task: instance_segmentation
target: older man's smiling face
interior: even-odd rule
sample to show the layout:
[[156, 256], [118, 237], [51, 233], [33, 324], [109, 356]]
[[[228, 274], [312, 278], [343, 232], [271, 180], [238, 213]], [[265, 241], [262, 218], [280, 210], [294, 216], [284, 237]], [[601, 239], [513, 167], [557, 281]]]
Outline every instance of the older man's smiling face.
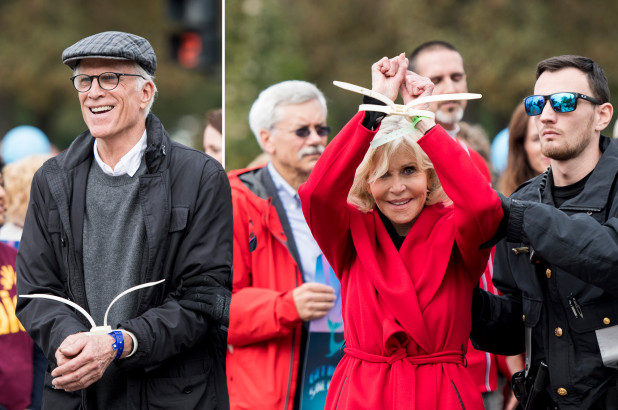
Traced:
[[[145, 126], [145, 109], [149, 100], [153, 97], [151, 83], [146, 83], [140, 86], [139, 77], [127, 76], [121, 76], [118, 86], [112, 90], [105, 90], [100, 87], [97, 80], [93, 78], [91, 90], [78, 94], [83, 117], [88, 128], [94, 137], [109, 140], [120, 139], [125, 136], [141, 135]], [[96, 75], [106, 72], [137, 74], [136, 68], [132, 62], [119, 60], [91, 58], [82, 60], [78, 66], [79, 74]]]

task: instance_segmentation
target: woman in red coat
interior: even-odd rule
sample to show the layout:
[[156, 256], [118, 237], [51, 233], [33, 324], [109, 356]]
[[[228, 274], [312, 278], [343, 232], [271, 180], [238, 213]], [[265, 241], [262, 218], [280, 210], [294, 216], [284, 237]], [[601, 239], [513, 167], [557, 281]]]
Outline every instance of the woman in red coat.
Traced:
[[[331, 142], [314, 168], [308, 181], [299, 190], [305, 217], [315, 238], [341, 281], [345, 335], [345, 353], [332, 378], [326, 404], [326, 409], [483, 409], [481, 396], [465, 368], [464, 349], [469, 338], [472, 289], [477, 285], [487, 263], [489, 250], [479, 250], [480, 246], [494, 235], [503, 216], [499, 198], [473, 164], [465, 151], [432, 119], [423, 119], [413, 128], [409, 122], [386, 119], [376, 135], [372, 113], [360, 113], [356, 115]], [[400, 91], [405, 103], [417, 97], [431, 94], [434, 85], [427, 79], [407, 71], [407, 60], [403, 54], [392, 59], [384, 58], [372, 66], [372, 88], [394, 101]], [[381, 140], [391, 140], [374, 148], [369, 143]]]

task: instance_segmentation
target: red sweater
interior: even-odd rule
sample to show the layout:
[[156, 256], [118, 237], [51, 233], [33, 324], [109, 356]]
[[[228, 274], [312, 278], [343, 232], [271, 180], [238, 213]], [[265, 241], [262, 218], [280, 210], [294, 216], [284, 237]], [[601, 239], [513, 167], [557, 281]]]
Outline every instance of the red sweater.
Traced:
[[472, 292], [487, 264], [490, 250], [479, 250], [479, 246], [493, 236], [503, 215], [499, 198], [473, 164], [468, 154], [438, 126], [418, 141], [431, 160], [446, 192], [454, 206], [439, 204], [424, 207], [398, 252], [376, 212], [362, 213], [346, 201], [356, 168], [363, 158], [375, 133], [361, 126], [364, 113], [358, 113], [329, 145], [315, 167], [308, 181], [299, 191], [305, 217], [318, 244], [341, 280], [345, 329], [346, 353], [336, 370], [329, 389], [326, 409], [379, 409], [483, 409], [481, 396], [464, 366], [462, 350], [468, 342], [471, 323], [470, 313]]

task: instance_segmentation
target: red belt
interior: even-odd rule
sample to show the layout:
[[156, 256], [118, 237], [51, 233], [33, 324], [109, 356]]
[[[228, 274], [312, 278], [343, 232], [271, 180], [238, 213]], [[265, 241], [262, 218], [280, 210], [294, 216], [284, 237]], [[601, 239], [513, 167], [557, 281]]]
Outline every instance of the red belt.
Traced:
[[404, 360], [414, 365], [421, 365], [443, 363], [451, 363], [463, 365], [464, 361], [462, 350], [455, 350], [443, 351], [425, 355], [408, 356], [406, 349], [401, 348], [396, 351], [390, 356], [382, 356], [368, 353], [354, 348], [346, 347], [344, 350], [345, 353], [357, 359], [374, 363], [386, 363], [390, 365], [400, 360]]

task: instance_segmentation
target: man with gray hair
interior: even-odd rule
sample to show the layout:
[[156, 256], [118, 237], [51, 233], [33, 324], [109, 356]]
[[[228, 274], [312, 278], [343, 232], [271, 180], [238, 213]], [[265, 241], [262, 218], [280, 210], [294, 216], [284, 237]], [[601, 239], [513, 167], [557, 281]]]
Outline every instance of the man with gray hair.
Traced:
[[324, 317], [334, 305], [335, 296], [333, 287], [315, 282], [316, 261], [321, 253], [304, 219], [297, 192], [300, 185], [305, 182], [325, 147], [330, 129], [326, 124], [327, 109], [324, 96], [314, 85], [303, 81], [284, 81], [262, 91], [252, 107], [249, 116], [250, 126], [263, 150], [269, 154], [271, 162], [261, 167], [229, 172], [234, 212], [234, 276], [228, 340], [227, 372], [231, 409], [298, 409], [300, 376], [305, 353], [306, 333], [303, 323]]
[[[18, 295], [43, 294], [66, 299], [89, 313], [97, 325], [110, 324], [110, 330], [94, 329], [82, 314], [58, 300], [18, 298], [17, 315], [23, 325], [51, 362], [45, 380], [43, 407], [56, 409], [103, 408], [126, 409], [151, 407], [166, 408], [219, 409], [228, 407], [224, 358], [232, 257], [232, 218], [229, 182], [220, 164], [209, 156], [171, 141], [159, 119], [149, 112], [156, 90], [153, 79], [157, 58], [147, 39], [121, 32], [103, 32], [83, 39], [64, 51], [61, 60], [74, 71], [73, 81], [88, 130], [77, 137], [68, 149], [45, 163], [34, 176], [30, 203], [17, 261]], [[200, 280], [202, 300], [211, 302], [203, 315], [182, 304], [190, 290], [186, 282]], [[112, 299], [127, 289], [152, 281], [158, 284], [125, 295], [111, 307]]]

